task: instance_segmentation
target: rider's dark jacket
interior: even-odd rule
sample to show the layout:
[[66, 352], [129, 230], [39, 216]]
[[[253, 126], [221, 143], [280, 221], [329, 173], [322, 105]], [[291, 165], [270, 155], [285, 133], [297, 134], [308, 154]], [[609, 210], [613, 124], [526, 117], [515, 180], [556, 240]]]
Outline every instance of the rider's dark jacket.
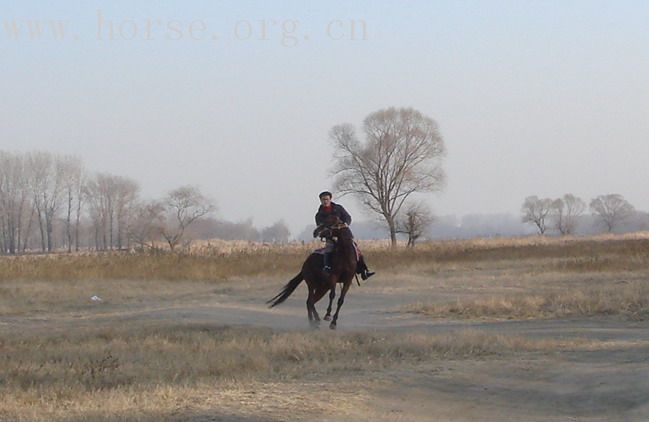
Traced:
[[316, 225], [320, 225], [324, 222], [326, 217], [330, 215], [335, 215], [348, 225], [351, 224], [352, 219], [348, 212], [341, 205], [331, 202], [331, 210], [328, 214], [321, 204], [315, 216]]

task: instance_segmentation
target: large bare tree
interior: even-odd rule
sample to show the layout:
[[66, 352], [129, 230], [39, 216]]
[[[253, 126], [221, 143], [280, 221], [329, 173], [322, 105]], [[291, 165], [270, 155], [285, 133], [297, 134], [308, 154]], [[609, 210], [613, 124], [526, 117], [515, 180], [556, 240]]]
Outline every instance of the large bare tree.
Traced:
[[344, 124], [333, 127], [330, 134], [335, 146], [335, 165], [331, 172], [335, 175], [335, 187], [342, 195], [351, 194], [357, 196], [368, 209], [377, 214], [384, 220], [389, 230], [392, 246], [396, 246], [397, 223], [396, 219], [405, 202], [413, 193], [437, 191], [443, 187], [445, 175], [441, 165], [441, 160], [445, 153], [445, 146], [437, 124], [434, 120], [411, 108], [389, 108], [371, 113], [364, 121], [363, 129], [365, 141], [359, 140], [352, 125]]
[[523, 223], [532, 223], [537, 227], [539, 234], [543, 235], [547, 229], [546, 223], [546, 219], [552, 210], [553, 204], [553, 200], [548, 198], [541, 199], [536, 196], [528, 196], [525, 200], [522, 206], [521, 211], [523, 215], [522, 220]]
[[606, 195], [601, 195], [593, 199], [590, 204], [590, 208], [593, 214], [599, 218], [599, 219], [607, 229], [608, 232], [612, 232], [615, 226], [632, 215], [634, 212], [634, 208], [628, 201], [624, 199], [622, 195], [616, 194], [608, 194]]
[[397, 232], [407, 234], [408, 238], [407, 247], [414, 247], [417, 240], [423, 235], [433, 222], [434, 218], [431, 209], [425, 204], [420, 202], [418, 203], [413, 203], [408, 205], [405, 212], [399, 217], [397, 222], [398, 226]]
[[583, 213], [586, 207], [586, 203], [580, 198], [572, 194], [565, 194], [564, 196], [553, 201], [551, 214], [554, 220], [554, 227], [563, 235], [569, 235], [574, 233], [577, 227], [578, 219]]
[[168, 222], [161, 233], [169, 245], [170, 249], [173, 251], [181, 240], [187, 227], [200, 218], [214, 211], [215, 207], [211, 200], [204, 196], [197, 187], [190, 186], [183, 186], [172, 191], [168, 194], [164, 201], [168, 211]]

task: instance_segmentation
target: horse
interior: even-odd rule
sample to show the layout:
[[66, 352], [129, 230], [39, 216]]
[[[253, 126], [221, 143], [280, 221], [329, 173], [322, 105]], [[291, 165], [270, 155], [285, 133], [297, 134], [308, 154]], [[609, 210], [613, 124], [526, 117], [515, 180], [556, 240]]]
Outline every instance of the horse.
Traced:
[[325, 320], [330, 320], [332, 304], [335, 297], [335, 288], [337, 283], [341, 283], [342, 287], [336, 310], [330, 323], [330, 328], [335, 330], [341, 308], [348, 290], [356, 273], [357, 263], [357, 257], [352, 234], [348, 226], [336, 216], [331, 216], [326, 219], [324, 224], [318, 227], [313, 234], [317, 235], [335, 238], [335, 246], [332, 256], [332, 269], [327, 273], [323, 271], [323, 259], [321, 254], [312, 253], [305, 261], [300, 272], [284, 286], [276, 296], [266, 302], [271, 308], [282, 303], [289, 297], [302, 281], [306, 281], [308, 288], [308, 297], [306, 303], [309, 324], [316, 329], [320, 323], [320, 317], [314, 305], [330, 290], [330, 301]]

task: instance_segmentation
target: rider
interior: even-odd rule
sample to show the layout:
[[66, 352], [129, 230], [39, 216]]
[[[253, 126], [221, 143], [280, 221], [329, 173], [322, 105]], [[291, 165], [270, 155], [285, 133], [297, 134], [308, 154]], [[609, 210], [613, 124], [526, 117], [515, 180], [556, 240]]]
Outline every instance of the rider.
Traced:
[[[323, 224], [326, 218], [331, 215], [335, 215], [343, 222], [348, 225], [351, 224], [351, 217], [342, 205], [332, 202], [332, 196], [331, 192], [325, 191], [319, 194], [320, 203], [321, 203], [315, 216], [316, 225], [319, 226]], [[323, 271], [327, 272], [331, 272], [331, 256], [334, 247], [334, 243], [332, 239], [327, 236], [324, 251], [324, 262]], [[362, 279], [365, 280], [375, 274], [375, 272], [370, 272], [362, 256], [359, 251], [359, 258], [356, 272], [360, 274]], [[316, 232], [314, 232], [314, 237], [316, 236]]]

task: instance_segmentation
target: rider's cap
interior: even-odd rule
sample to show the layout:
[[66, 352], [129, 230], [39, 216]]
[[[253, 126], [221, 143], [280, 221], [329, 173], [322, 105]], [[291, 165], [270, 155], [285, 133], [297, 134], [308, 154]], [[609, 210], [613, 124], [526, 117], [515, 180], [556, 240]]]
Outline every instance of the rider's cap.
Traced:
[[319, 198], [322, 198], [324, 196], [329, 196], [331, 199], [332, 197], [333, 196], [331, 192], [327, 191], [324, 191], [319, 194]]

